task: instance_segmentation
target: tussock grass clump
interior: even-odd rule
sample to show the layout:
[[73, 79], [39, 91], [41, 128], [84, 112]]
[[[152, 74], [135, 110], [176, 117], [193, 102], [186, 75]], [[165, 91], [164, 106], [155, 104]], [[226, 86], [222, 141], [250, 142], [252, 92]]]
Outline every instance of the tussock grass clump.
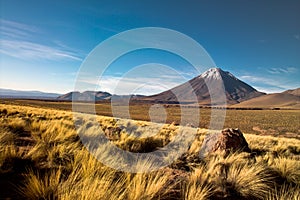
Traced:
[[21, 194], [23, 194], [25, 198], [32, 199], [58, 199], [58, 192], [60, 184], [61, 174], [61, 170], [46, 172], [42, 174], [39, 172], [35, 172], [30, 170], [24, 175], [25, 179], [24, 187], [23, 187], [19, 189]]
[[299, 185], [295, 187], [288, 185], [285, 184], [278, 188], [280, 189], [276, 188], [275, 187], [275, 191], [271, 193], [269, 193], [269, 196], [265, 199], [268, 200], [288, 200], [286, 199], [292, 200], [296, 200], [300, 199], [300, 189]]
[[194, 170], [194, 172], [190, 173], [190, 174], [186, 183], [183, 189], [183, 198], [187, 200], [193, 200], [197, 199], [202, 200], [208, 199], [210, 197], [214, 194], [216, 189], [210, 180], [210, 175], [206, 169], [204, 165]]
[[212, 158], [207, 158], [206, 167], [208, 175], [207, 175], [209, 182], [211, 182], [215, 189], [214, 196], [221, 198], [225, 198], [232, 199], [236, 198], [243, 199], [264, 199], [268, 193], [272, 189], [273, 183], [273, 178], [270, 173], [267, 166], [262, 163], [257, 163], [249, 159], [247, 153], [243, 153], [239, 154], [235, 153], [225, 157], [226, 156], [218, 154], [210, 156]]
[[17, 135], [15, 135], [6, 128], [2, 128], [0, 137], [0, 141], [1, 147], [3, 147], [9, 145], [13, 145], [17, 137], [15, 136]]
[[166, 171], [151, 172], [153, 173], [145, 174], [136, 174], [133, 178], [129, 178], [128, 183], [128, 185], [126, 189], [127, 197], [126, 199], [136, 200], [143, 199], [167, 199], [171, 196], [175, 189], [176, 182], [173, 182], [171, 179], [172, 176], [170, 171]]
[[299, 160], [293, 160], [289, 158], [279, 157], [269, 161], [270, 163], [270, 167], [277, 172], [282, 179], [284, 179], [285, 182], [293, 183], [297, 185], [300, 185], [300, 169]]

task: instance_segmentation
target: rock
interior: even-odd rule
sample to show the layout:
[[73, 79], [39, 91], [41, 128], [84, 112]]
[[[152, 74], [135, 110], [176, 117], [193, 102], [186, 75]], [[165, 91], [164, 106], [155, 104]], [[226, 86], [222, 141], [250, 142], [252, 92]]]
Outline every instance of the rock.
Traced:
[[194, 123], [188, 123], [187, 122], [186, 127], [196, 128], [197, 127], [192, 124]]
[[109, 127], [107, 128], [106, 128], [104, 132], [106, 136], [110, 139], [115, 140], [113, 139], [118, 139], [120, 136], [120, 134], [122, 130], [122, 128], [118, 127]]
[[225, 152], [225, 155], [228, 155], [231, 151], [234, 152], [240, 151], [247, 152], [251, 152], [250, 147], [249, 149], [248, 144], [241, 131], [237, 128], [237, 129], [228, 128], [219, 132], [206, 135], [206, 137], [203, 142], [200, 152], [200, 156], [203, 158], [204, 157], [208, 154], [215, 152]]

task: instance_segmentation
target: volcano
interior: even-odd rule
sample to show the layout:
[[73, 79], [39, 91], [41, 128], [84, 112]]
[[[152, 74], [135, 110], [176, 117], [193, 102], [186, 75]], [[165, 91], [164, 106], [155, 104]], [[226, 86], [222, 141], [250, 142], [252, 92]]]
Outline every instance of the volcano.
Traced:
[[197, 103], [200, 105], [205, 105], [209, 106], [213, 105], [217, 105], [230, 104], [236, 104], [260, 96], [265, 95], [265, 93], [260, 92], [246, 83], [242, 81], [237, 78], [232, 74], [219, 68], [211, 68], [200, 75], [178, 86], [164, 92], [147, 97], [147, 100], [156, 101], [184, 102], [193, 103]]

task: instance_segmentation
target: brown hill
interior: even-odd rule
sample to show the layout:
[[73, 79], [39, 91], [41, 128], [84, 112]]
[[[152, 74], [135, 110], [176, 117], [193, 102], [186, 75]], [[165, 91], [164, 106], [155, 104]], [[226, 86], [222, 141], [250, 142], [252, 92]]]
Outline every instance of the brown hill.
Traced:
[[269, 94], [245, 101], [235, 105], [230, 106], [232, 107], [239, 108], [285, 108], [296, 109], [300, 109], [300, 96], [299, 94], [300, 88], [294, 90], [290, 90], [280, 93]]
[[296, 96], [300, 96], [300, 88], [296, 88], [298, 89], [288, 90], [282, 93], [291, 94]]

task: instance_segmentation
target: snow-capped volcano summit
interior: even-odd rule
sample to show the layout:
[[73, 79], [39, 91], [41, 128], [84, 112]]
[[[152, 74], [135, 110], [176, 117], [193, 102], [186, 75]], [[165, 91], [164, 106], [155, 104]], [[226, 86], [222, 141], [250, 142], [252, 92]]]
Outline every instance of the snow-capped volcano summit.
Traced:
[[[264, 93], [258, 91], [249, 85], [235, 77], [234, 75], [219, 68], [211, 68], [200, 75], [176, 87], [161, 93], [153, 95], [148, 98], [152, 100], [167, 101], [181, 101], [194, 102], [196, 97], [199, 104], [206, 105], [215, 105], [222, 104], [225, 102], [220, 97], [220, 100], [216, 99], [218, 95], [221, 97], [220, 93], [224, 93], [223, 98], [225, 95], [225, 100], [227, 104], [233, 104], [241, 102], [259, 96], [264, 95]], [[214, 96], [214, 103], [212, 103], [212, 96]]]
[[222, 70], [219, 68], [212, 68], [206, 71], [198, 77], [200, 78], [213, 79], [218, 80], [222, 79], [220, 72]]
[[224, 71], [220, 68], [210, 68], [210, 69], [206, 71], [199, 76], [199, 78], [207, 79], [222, 80], [222, 77], [227, 76], [229, 76], [236, 80], [238, 80], [234, 75], [227, 71]]

